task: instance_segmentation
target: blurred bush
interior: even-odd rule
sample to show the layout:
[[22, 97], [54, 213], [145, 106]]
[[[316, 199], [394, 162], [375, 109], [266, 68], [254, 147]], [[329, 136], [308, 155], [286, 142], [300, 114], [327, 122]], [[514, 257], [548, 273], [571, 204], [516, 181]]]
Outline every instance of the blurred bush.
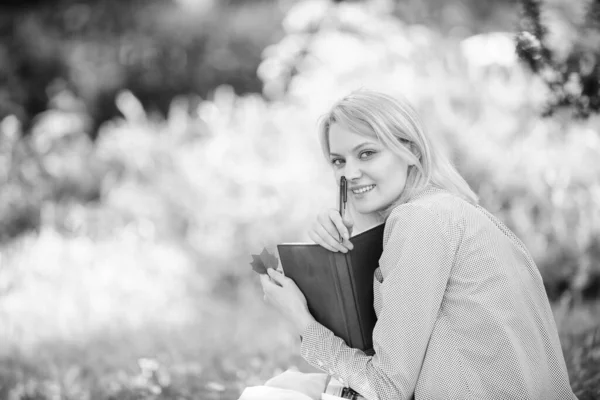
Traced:
[[256, 73], [262, 49], [280, 37], [282, 12], [275, 0], [257, 0], [238, 2], [169, 0], [165, 1], [116, 0], [83, 2], [56, 0], [44, 2], [28, 1], [0, 5], [0, 83], [0, 119], [13, 113], [24, 123], [24, 131], [28, 132], [34, 117], [48, 108], [54, 84], [64, 85], [83, 101], [91, 120], [85, 130], [93, 136], [100, 124], [119, 114], [113, 103], [116, 93], [125, 88], [131, 90], [148, 109], [166, 114], [172, 98], [182, 94], [198, 94], [203, 96], [220, 84], [229, 84], [238, 93], [259, 92], [261, 85]]
[[[256, 74], [263, 48], [281, 38], [281, 19], [295, 1], [281, 0], [216, 1], [212, 0], [125, 0], [91, 1], [55, 0], [49, 1], [28, 0], [1, 2], [0, 11], [0, 84], [0, 119], [15, 114], [24, 125], [24, 132], [28, 132], [34, 117], [47, 109], [56, 84], [65, 86], [82, 100], [89, 116], [87, 131], [94, 138], [99, 125], [119, 114], [114, 102], [115, 95], [122, 89], [131, 90], [147, 109], [165, 115], [173, 97], [184, 94], [206, 95], [218, 85], [227, 84], [238, 94], [259, 93], [262, 85]], [[389, 0], [372, 1], [408, 23], [435, 26], [438, 31], [464, 37], [485, 31], [510, 28], [516, 21], [515, 0], [490, 1], [452, 0], [440, 5], [436, 0], [396, 2]]]
[[[559, 0], [546, 1], [532, 0], [521, 0], [523, 15], [520, 21], [520, 31], [517, 37], [517, 50], [520, 57], [545, 83], [550, 90], [544, 115], [552, 115], [557, 109], [570, 110], [575, 118], [588, 118], [590, 114], [600, 114], [600, 1], [585, 1], [576, 3]], [[551, 29], [546, 26], [549, 22]]]

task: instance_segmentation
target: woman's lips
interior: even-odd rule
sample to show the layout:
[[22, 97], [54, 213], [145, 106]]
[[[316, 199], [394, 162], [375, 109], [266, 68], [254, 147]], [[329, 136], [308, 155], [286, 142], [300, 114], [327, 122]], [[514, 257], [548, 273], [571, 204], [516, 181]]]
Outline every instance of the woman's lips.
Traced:
[[359, 195], [367, 193], [374, 189], [376, 185], [372, 184], [370, 185], [363, 185], [352, 188], [351, 190], [354, 195]]

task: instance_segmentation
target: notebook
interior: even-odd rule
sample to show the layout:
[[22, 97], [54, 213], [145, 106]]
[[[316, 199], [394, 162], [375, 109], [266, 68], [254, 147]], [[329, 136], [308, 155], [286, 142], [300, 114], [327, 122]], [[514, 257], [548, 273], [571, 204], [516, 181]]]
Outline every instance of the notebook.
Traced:
[[347, 253], [329, 251], [318, 244], [286, 243], [277, 246], [281, 262], [285, 275], [294, 281], [306, 297], [309, 310], [315, 319], [345, 341], [348, 346], [372, 354], [372, 334], [376, 321], [376, 316], [373, 305], [373, 276], [382, 253], [384, 223], [350, 238], [355, 248]]

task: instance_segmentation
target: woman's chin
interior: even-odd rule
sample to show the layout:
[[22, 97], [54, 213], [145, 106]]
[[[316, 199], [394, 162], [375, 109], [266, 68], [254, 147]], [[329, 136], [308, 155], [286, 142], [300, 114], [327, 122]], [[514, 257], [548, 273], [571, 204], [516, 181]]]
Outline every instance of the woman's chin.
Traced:
[[361, 204], [359, 205], [355, 205], [356, 211], [361, 214], [367, 215], [369, 214], [373, 214], [379, 211], [378, 207], [374, 205], [365, 204]]
[[381, 213], [385, 213], [390, 204], [377, 204], [373, 203], [367, 204], [359, 204], [355, 203], [354, 206], [356, 212], [366, 215], [381, 215]]

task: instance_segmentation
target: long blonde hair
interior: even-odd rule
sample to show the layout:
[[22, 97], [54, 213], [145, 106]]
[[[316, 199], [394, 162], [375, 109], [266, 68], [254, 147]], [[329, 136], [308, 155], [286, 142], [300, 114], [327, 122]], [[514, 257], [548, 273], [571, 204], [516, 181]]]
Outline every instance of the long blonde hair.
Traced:
[[353, 92], [340, 100], [320, 119], [318, 128], [319, 138], [325, 157], [329, 159], [329, 129], [334, 122], [354, 132], [367, 136], [375, 137], [385, 146], [412, 165], [409, 167], [405, 187], [399, 198], [381, 213], [385, 218], [396, 205], [404, 203], [430, 185], [445, 189], [474, 204], [478, 203], [478, 197], [434, 141], [430, 140], [425, 133], [418, 114], [405, 99], [392, 97], [383, 93], [362, 89]]

